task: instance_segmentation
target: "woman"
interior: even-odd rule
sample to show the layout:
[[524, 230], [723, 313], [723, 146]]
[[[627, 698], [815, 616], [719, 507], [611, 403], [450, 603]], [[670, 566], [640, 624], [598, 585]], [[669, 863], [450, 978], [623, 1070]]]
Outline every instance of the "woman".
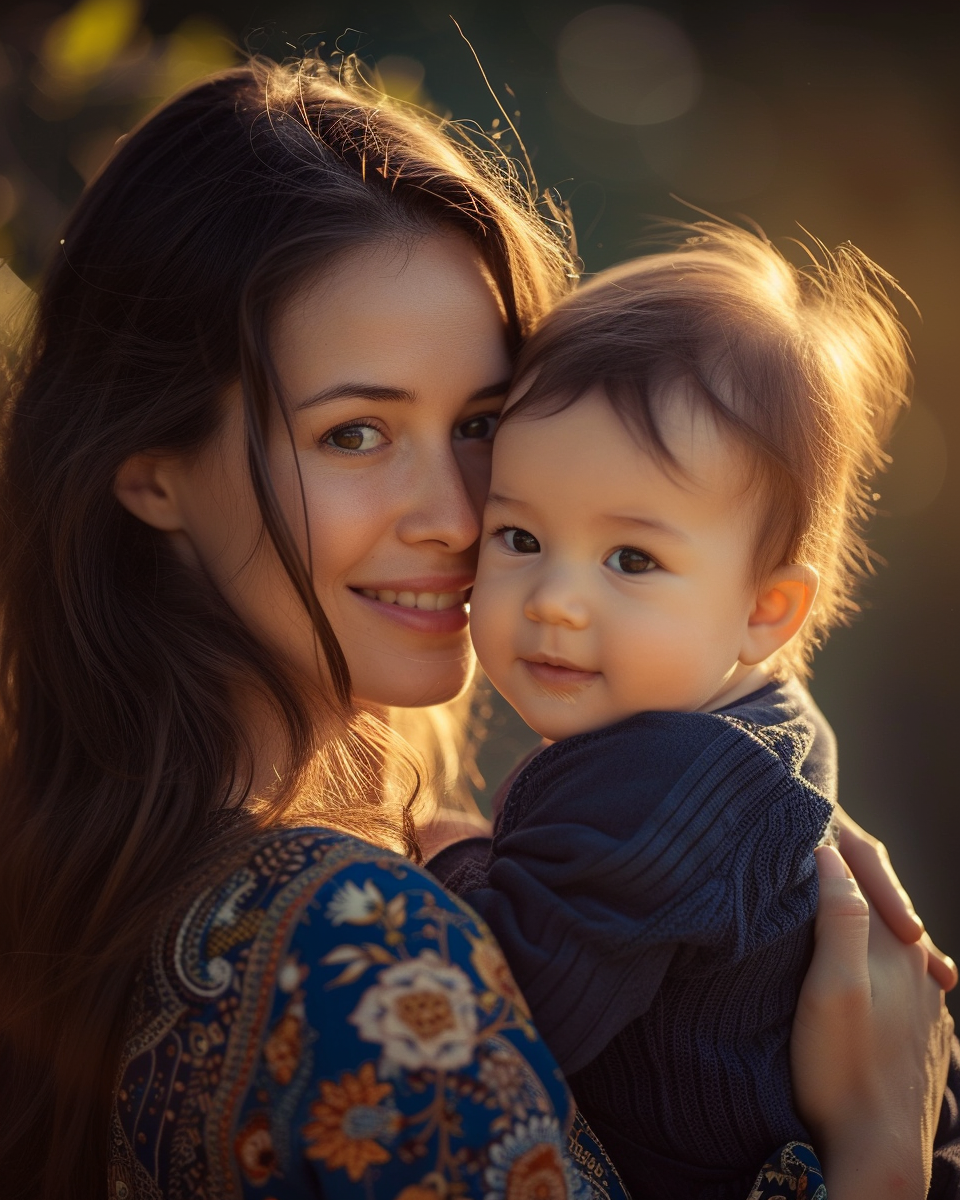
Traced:
[[[332, 81], [325, 70], [259, 65], [211, 79], [167, 105], [130, 136], [80, 202], [41, 290], [36, 325], [7, 406], [0, 496], [3, 716], [0, 830], [3, 1187], [16, 1197], [99, 1197], [108, 1174], [111, 1196], [327, 1195], [574, 1194], [583, 1180], [562, 1149], [570, 1099], [487, 933], [424, 873], [387, 847], [415, 856], [416, 761], [388, 727], [387, 710], [437, 704], [461, 692], [471, 671], [466, 608], [491, 433], [520, 338], [573, 278], [567, 253], [516, 182], [421, 119]], [[925, 1019], [885, 1025], [864, 981], [864, 911], [841, 875], [827, 886], [833, 937], [852, 931], [853, 947], [818, 960], [798, 1025], [800, 1095], [838, 1195], [922, 1194], [943, 1055], [938, 991], [922, 979], [923, 949], [885, 956], [899, 1005], [918, 1004]], [[770, 1169], [815, 1179], [816, 1161], [788, 1147]], [[594, 1182], [606, 1171], [598, 1148], [573, 1152]], [[856, 1005], [861, 1050], [841, 1065]]]

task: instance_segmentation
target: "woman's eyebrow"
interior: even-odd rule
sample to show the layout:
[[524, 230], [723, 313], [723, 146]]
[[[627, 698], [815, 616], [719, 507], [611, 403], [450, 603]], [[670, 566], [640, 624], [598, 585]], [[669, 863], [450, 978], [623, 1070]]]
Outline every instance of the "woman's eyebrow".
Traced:
[[[295, 405], [295, 412], [343, 398], [356, 398], [367, 399], [378, 402], [394, 402], [411, 403], [416, 401], [417, 395], [405, 388], [350, 382], [346, 382], [326, 388]], [[509, 379], [481, 387], [467, 398], [467, 404], [499, 396], [505, 395], [510, 385]]]
[[344, 398], [360, 398], [383, 402], [396, 402], [411, 403], [415, 401], [416, 395], [405, 388], [366, 384], [355, 382], [345, 382], [322, 390], [296, 405], [296, 411]]
[[468, 403], [497, 397], [506, 394], [511, 384], [511, 380], [507, 379], [484, 387], [479, 389], [468, 397]]

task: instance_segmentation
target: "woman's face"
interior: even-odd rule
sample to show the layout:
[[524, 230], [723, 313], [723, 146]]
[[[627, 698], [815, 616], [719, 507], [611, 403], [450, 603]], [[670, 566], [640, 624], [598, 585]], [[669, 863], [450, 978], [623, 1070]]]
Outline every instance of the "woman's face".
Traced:
[[[371, 705], [414, 706], [444, 702], [462, 689], [472, 663], [465, 604], [474, 576], [480, 513], [488, 486], [491, 436], [511, 372], [502, 313], [493, 286], [470, 243], [456, 234], [431, 236], [402, 245], [390, 242], [352, 253], [304, 287], [281, 311], [272, 338], [272, 352], [289, 410], [293, 444], [278, 412], [268, 443], [271, 474], [285, 514], [311, 567], [316, 593], [345, 654], [357, 701]], [[231, 395], [226, 423], [211, 444], [179, 470], [180, 545], [197, 558], [247, 625], [304, 675], [317, 678], [317, 651], [311, 625], [263, 529], [247, 470], [239, 393]]]

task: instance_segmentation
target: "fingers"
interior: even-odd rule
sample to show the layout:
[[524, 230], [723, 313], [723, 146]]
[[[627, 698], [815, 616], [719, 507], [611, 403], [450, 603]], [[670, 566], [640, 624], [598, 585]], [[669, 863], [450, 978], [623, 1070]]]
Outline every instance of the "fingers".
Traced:
[[491, 833], [490, 823], [481, 813], [444, 808], [440, 808], [430, 820], [418, 826], [418, 837], [424, 861], [428, 861], [455, 842], [479, 836], [489, 837]]
[[927, 960], [929, 973], [936, 981], [940, 988], [946, 991], [950, 991], [958, 984], [958, 969], [953, 959], [937, 948], [930, 938], [928, 934], [924, 933], [921, 939], [921, 943], [929, 956]]
[[900, 883], [885, 847], [857, 824], [842, 809], [837, 808], [836, 817], [840, 830], [840, 851], [850, 867], [862, 890], [878, 914], [902, 942], [911, 943], [921, 940], [927, 953], [928, 970], [939, 986], [947, 992], [958, 984], [958, 969], [952, 958], [937, 948], [925, 933], [922, 921], [915, 911], [909, 896]]
[[815, 929], [815, 950], [808, 977], [812, 989], [822, 1000], [848, 1008], [869, 1004], [871, 995], [868, 956], [870, 924], [868, 906], [856, 882], [849, 873], [839, 853], [833, 847], [823, 846], [815, 851], [820, 883], [820, 893]]
[[840, 852], [849, 865], [863, 892], [885, 922], [901, 940], [908, 943], [917, 941], [923, 933], [923, 923], [917, 915], [909, 896], [897, 877], [885, 847], [853, 821], [845, 812], [837, 809], [837, 820], [840, 827]]

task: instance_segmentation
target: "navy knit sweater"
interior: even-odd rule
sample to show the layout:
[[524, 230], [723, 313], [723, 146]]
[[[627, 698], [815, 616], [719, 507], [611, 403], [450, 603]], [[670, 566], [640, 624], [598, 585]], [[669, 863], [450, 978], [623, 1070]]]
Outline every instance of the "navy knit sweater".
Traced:
[[807, 1135], [792, 1106], [788, 1054], [791, 1019], [810, 953], [818, 886], [813, 852], [829, 823], [836, 777], [833, 734], [805, 690], [794, 682], [772, 685], [715, 713], [644, 713], [597, 732], [572, 737], [543, 750], [522, 770], [509, 790], [491, 846], [439, 856], [430, 867], [486, 919], [503, 948], [540, 1030], [566, 1073], [580, 1108], [611, 1155], [636, 1200], [739, 1197], [748, 1191], [754, 1169], [772, 1146]]

